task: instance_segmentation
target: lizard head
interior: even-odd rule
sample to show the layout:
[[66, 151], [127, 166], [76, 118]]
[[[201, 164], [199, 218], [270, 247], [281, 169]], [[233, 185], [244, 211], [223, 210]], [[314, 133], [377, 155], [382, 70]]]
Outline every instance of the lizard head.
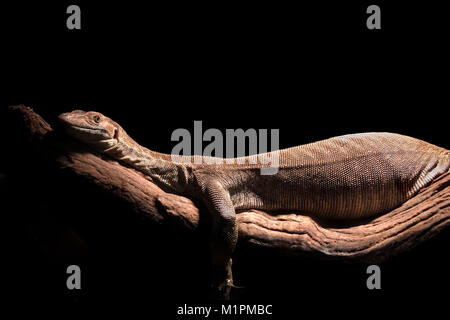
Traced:
[[87, 143], [93, 146], [100, 151], [105, 151], [117, 145], [119, 140], [119, 136], [122, 131], [120, 126], [109, 118], [97, 112], [91, 111], [88, 112], [80, 110], [75, 110], [71, 112], [61, 114], [58, 118], [65, 128], [66, 132], [71, 136], [85, 143]]

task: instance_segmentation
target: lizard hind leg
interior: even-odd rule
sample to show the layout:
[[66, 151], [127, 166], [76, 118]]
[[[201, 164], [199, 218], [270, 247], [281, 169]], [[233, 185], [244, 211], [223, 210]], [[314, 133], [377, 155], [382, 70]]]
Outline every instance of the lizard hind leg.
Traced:
[[232, 270], [232, 261], [231, 257], [237, 241], [238, 234], [237, 230], [235, 210], [228, 191], [224, 189], [220, 183], [216, 181], [212, 181], [207, 184], [204, 189], [204, 199], [211, 215], [210, 251], [212, 271], [212, 296], [216, 299], [229, 299], [230, 291], [231, 287], [235, 287], [233, 283]]

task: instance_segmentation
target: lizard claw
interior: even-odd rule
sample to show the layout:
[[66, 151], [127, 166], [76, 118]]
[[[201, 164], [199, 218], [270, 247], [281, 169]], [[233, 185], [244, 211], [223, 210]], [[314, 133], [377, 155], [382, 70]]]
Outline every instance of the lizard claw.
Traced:
[[228, 288], [232, 288], [241, 289], [246, 288], [244, 287], [235, 285], [231, 279], [226, 279], [225, 281], [220, 284], [216, 286], [212, 285], [213, 288], [214, 286], [217, 290], [221, 291], [224, 290]]
[[240, 286], [235, 285], [231, 279], [227, 279], [226, 281], [227, 283], [225, 284], [229, 287], [239, 289], [243, 289], [246, 287]]

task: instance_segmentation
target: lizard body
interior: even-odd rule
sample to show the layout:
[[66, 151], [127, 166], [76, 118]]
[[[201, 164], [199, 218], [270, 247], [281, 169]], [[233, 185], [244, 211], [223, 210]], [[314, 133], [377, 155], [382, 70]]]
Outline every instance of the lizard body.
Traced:
[[212, 226], [211, 243], [213, 271], [216, 276], [215, 282], [220, 289], [231, 284], [231, 255], [237, 240], [236, 211], [254, 209], [276, 212], [284, 210], [294, 210], [313, 217], [340, 220], [374, 217], [390, 211], [412, 197], [435, 178], [450, 171], [450, 151], [417, 139], [393, 133], [366, 133], [340, 136], [304, 145], [276, 151], [279, 160], [277, 173], [272, 175], [262, 175], [259, 170], [265, 166], [254, 161], [256, 156], [238, 158], [230, 163], [223, 161], [209, 165], [211, 158], [202, 157], [199, 164], [192, 155], [188, 163], [173, 161], [171, 156], [149, 150], [135, 142], [117, 123], [99, 113], [76, 110], [59, 116], [71, 135], [116, 159], [127, 163], [151, 178], [156, 183], [175, 192], [199, 199], [205, 203], [212, 215]]

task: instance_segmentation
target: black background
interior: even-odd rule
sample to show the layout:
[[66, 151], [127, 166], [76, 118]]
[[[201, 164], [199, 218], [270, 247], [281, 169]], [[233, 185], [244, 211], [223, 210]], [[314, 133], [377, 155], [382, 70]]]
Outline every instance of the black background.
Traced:
[[[405, 134], [448, 148], [448, 37], [444, 8], [433, 2], [368, 2], [347, 3], [343, 1], [283, 4], [273, 2], [233, 3], [220, 2], [149, 4], [76, 1], [72, 3], [62, 1], [52, 4], [18, 2], [1, 8], [2, 36], [2, 108], [15, 104], [27, 104], [53, 124], [58, 114], [74, 109], [97, 110], [119, 122], [135, 140], [153, 150], [169, 153], [174, 145], [169, 136], [177, 128], [193, 129], [193, 120], [203, 120], [203, 128], [280, 128], [280, 147], [284, 148], [342, 134], [372, 131], [387, 131]], [[181, 236], [133, 217], [123, 217], [119, 207], [98, 202], [94, 190], [91, 197], [70, 204], [67, 195], [87, 186], [59, 186], [59, 192], [43, 197], [44, 190], [18, 194], [13, 180], [2, 177], [2, 193], [6, 195], [5, 215], [12, 218], [6, 244], [12, 253], [3, 262], [11, 268], [5, 276], [13, 283], [4, 290], [23, 307], [35, 301], [49, 309], [61, 304], [73, 309], [83, 306], [143, 306], [149, 316], [159, 313], [161, 318], [173, 318], [178, 304], [205, 302], [208, 269], [201, 238], [188, 242]], [[447, 249], [450, 234], [446, 231], [412, 251], [382, 263], [382, 291], [369, 291], [365, 286], [367, 265], [281, 257], [275, 253], [255, 252], [253, 256], [240, 257], [235, 263], [236, 282], [247, 287], [235, 296], [244, 303], [272, 303], [277, 316], [304, 317], [307, 310], [326, 315], [384, 315], [391, 306], [400, 314], [420, 309], [432, 311], [449, 297], [445, 291], [449, 287]], [[65, 289], [65, 266], [73, 263], [81, 265], [83, 272], [83, 290], [74, 293]], [[382, 7], [382, 30], [367, 30], [365, 9], [373, 3]], [[66, 9], [70, 3], [81, 6], [82, 30], [67, 30]], [[68, 228], [88, 243], [82, 251], [66, 244]], [[9, 169], [2, 149], [2, 173], [9, 177]], [[40, 208], [34, 208], [30, 199], [39, 199]]]

